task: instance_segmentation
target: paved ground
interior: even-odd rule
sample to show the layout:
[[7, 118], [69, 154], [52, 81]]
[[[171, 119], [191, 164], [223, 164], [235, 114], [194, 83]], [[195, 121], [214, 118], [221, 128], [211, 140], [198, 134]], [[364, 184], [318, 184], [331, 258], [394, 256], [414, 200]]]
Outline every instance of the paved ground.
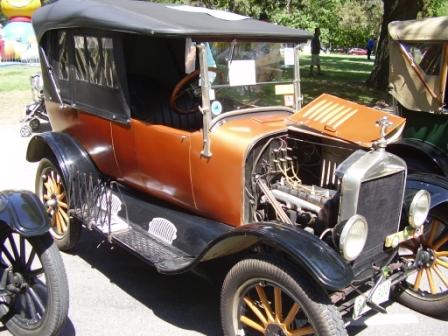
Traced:
[[[83, 336], [98, 335], [119, 336], [160, 335], [183, 336], [205, 335], [220, 336], [218, 293], [209, 283], [192, 274], [173, 277], [162, 276], [140, 261], [119, 248], [115, 249], [102, 242], [100, 237], [90, 232], [84, 232], [83, 239], [73, 254], [64, 254], [63, 257], [69, 280], [70, 292], [70, 304], [69, 321], [62, 336]], [[26, 92], [0, 93], [0, 190], [11, 188], [33, 190], [36, 165], [28, 163], [24, 159], [26, 146], [29, 139], [20, 137], [18, 122], [23, 115], [23, 108], [30, 94]], [[394, 303], [387, 307], [389, 314], [385, 315], [378, 314], [356, 322], [349, 330], [350, 335], [369, 336], [415, 335], [424, 336], [446, 335], [447, 322], [423, 316]], [[0, 328], [0, 336], [8, 336], [8, 332]]]

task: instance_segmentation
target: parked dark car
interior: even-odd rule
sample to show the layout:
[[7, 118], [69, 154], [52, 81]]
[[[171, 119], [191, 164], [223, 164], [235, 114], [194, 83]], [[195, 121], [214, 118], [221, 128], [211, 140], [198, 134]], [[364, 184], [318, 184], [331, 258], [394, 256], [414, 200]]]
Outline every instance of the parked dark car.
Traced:
[[59, 335], [67, 318], [69, 299], [67, 279], [61, 256], [49, 232], [50, 225], [47, 213], [39, 198], [31, 192], [21, 191], [2, 191], [0, 195], [0, 320], [12, 334], [18, 336], [38, 336], [42, 335], [55, 336]]
[[[438, 225], [424, 225], [432, 204], [428, 191], [406, 187], [407, 167], [403, 160], [387, 151], [388, 145], [398, 139], [404, 127], [405, 119], [325, 94], [302, 108], [298, 59], [298, 44], [312, 37], [308, 32], [278, 26], [229, 13], [193, 7], [118, 0], [61, 0], [39, 10], [32, 19], [39, 42], [46, 108], [54, 131], [32, 137], [27, 152], [27, 160], [40, 163], [36, 177], [36, 189], [51, 215], [52, 233], [57, 245], [63, 250], [74, 248], [83, 226], [100, 231], [112, 243], [120, 245], [137, 255], [163, 273], [175, 274], [193, 270], [210, 262], [222, 262], [221, 270], [226, 273], [221, 296], [221, 317], [224, 335], [346, 335], [343, 318], [357, 318], [369, 309], [384, 312], [380, 304], [389, 298], [390, 290], [416, 294], [406, 283], [417, 276], [414, 287], [419, 287], [425, 267], [436, 267], [442, 276], [447, 264], [447, 233]], [[430, 294], [444, 300], [448, 297], [446, 287], [431, 288]], [[423, 287], [415, 296], [418, 301], [425, 302], [428, 289]], [[430, 302], [441, 313], [448, 307]], [[423, 249], [414, 250], [422, 241], [427, 243]], [[438, 198], [439, 205], [447, 200]]]

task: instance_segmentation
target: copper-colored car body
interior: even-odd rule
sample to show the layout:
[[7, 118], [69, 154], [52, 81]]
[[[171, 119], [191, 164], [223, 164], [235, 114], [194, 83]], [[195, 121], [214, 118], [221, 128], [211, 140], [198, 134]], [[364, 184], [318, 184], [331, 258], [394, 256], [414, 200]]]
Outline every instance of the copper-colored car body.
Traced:
[[[378, 130], [374, 125], [385, 113], [329, 95], [323, 95], [292, 116], [284, 113], [273, 111], [267, 115], [260, 116], [248, 114], [219, 126], [211, 135], [211, 149], [214, 154], [210, 159], [201, 155], [202, 145], [202, 131], [189, 132], [161, 125], [155, 125], [132, 119], [128, 125], [122, 126], [101, 118], [94, 117], [83, 111], [72, 109], [60, 109], [57, 104], [50, 104], [48, 109], [51, 122], [55, 131], [66, 132], [78, 139], [100, 170], [104, 173], [130, 186], [149, 194], [171, 202], [203, 216], [235, 226], [244, 225], [243, 210], [245, 206], [243, 200], [244, 170], [247, 154], [257, 141], [265, 137], [287, 131], [288, 127], [305, 127], [317, 132], [368, 148], [378, 139]], [[394, 133], [404, 126], [404, 119], [391, 115], [390, 119], [392, 123], [388, 130], [388, 135]]]

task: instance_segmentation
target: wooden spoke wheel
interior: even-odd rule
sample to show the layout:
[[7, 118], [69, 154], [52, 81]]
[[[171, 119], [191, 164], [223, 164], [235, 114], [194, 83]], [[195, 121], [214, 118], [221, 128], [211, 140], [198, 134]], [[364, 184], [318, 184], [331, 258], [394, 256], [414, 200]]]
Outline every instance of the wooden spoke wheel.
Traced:
[[3, 228], [0, 234], [0, 268], [3, 273], [7, 272], [6, 288], [3, 301], [8, 307], [8, 312], [2, 321], [13, 335], [35, 336], [42, 335], [55, 335], [59, 333], [63, 326], [67, 317], [69, 300], [67, 279], [61, 257], [49, 233], [41, 236], [26, 238]]
[[425, 314], [437, 316], [448, 312], [448, 215], [440, 210], [431, 210], [423, 233], [420, 237], [404, 243], [400, 249], [401, 256], [407, 258], [410, 263], [412, 262], [418, 266], [417, 270], [407, 278], [403, 286], [404, 291], [399, 294], [399, 301], [413, 309]]
[[[243, 300], [239, 308], [240, 312], [239, 322], [241, 323], [240, 327], [247, 330], [247, 326], [252, 331], [257, 331], [264, 335], [282, 335], [287, 336], [310, 335], [314, 335], [315, 331], [309, 322], [299, 304], [280, 288], [278, 285], [264, 281], [261, 281], [257, 284], [250, 286], [244, 295]], [[267, 300], [269, 296], [272, 300]]]
[[66, 192], [61, 177], [57, 171], [48, 168], [41, 176], [43, 185], [43, 200], [51, 219], [51, 227], [55, 235], [61, 237], [67, 232], [69, 220], [67, 198]]
[[342, 320], [336, 308], [330, 304], [327, 297], [316, 284], [312, 284], [306, 277], [297, 275], [292, 266], [281, 260], [267, 258], [246, 259], [236, 264], [228, 274], [223, 286], [221, 300], [221, 312], [224, 334], [228, 336], [256, 336], [265, 335], [270, 336], [335, 335], [346, 335], [346, 331]]
[[47, 159], [42, 159], [37, 170], [36, 181], [36, 192], [41, 199], [45, 207], [50, 218], [51, 228], [51, 233], [59, 249], [66, 251], [72, 249], [78, 241], [81, 233], [81, 224], [70, 218], [69, 211], [69, 197], [64, 179], [60, 171], [52, 162]]

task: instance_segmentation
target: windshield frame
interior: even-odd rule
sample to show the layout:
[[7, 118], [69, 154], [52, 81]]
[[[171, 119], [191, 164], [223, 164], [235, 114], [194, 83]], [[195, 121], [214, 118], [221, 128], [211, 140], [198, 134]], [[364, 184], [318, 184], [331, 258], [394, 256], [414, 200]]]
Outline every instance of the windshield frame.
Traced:
[[[207, 60], [207, 51], [206, 42], [201, 42], [196, 45], [199, 58], [200, 81], [202, 101], [202, 106], [198, 107], [203, 116], [203, 150], [201, 151], [201, 155], [207, 158], [212, 158], [210, 134], [211, 129], [216, 123], [212, 122], [211, 105], [210, 97], [211, 85], [209, 77], [209, 68]], [[301, 94], [299, 58], [300, 53], [299, 44], [294, 47], [294, 76], [293, 80], [294, 94], [294, 102], [295, 112], [299, 111], [301, 108], [303, 98]], [[270, 109], [275, 110], [279, 110], [279, 108], [285, 111], [294, 112], [291, 108], [275, 106], [264, 106], [266, 107], [254, 108], [250, 108], [237, 110], [227, 111], [219, 117], [219, 122], [226, 118], [226, 116], [235, 116], [235, 114], [242, 114], [255, 112], [259, 109], [266, 111]]]
[[[211, 105], [211, 100], [210, 98], [214, 96], [214, 89], [232, 87], [227, 84], [212, 84], [210, 80], [209, 71], [210, 67], [207, 60], [209, 56], [207, 54], [209, 48], [206, 41], [201, 43], [197, 44], [197, 48], [200, 62], [199, 63], [201, 78], [202, 108], [210, 109]], [[254, 86], [269, 84], [291, 84], [294, 89], [293, 96], [293, 103], [292, 107], [297, 111], [301, 109], [302, 104], [300, 71], [299, 64], [300, 45], [298, 43], [292, 48], [294, 60], [293, 69], [293, 75], [291, 80], [283, 80], [276, 82], [257, 82]], [[239, 42], [235, 40], [230, 42], [232, 52], [234, 45]], [[222, 113], [225, 114], [236, 111], [236, 109], [232, 109]], [[237, 111], [243, 111], [247, 108], [242, 108]], [[262, 43], [264, 42], [252, 41], [255, 43]], [[210, 115], [210, 122], [212, 119], [212, 115]], [[278, 103], [274, 105], [278, 108]], [[282, 41], [278, 41], [277, 43], [282, 43]], [[240, 41], [244, 43], [248, 41]], [[202, 51], [205, 55], [201, 55]], [[271, 105], [267, 105], [266, 107]]]

